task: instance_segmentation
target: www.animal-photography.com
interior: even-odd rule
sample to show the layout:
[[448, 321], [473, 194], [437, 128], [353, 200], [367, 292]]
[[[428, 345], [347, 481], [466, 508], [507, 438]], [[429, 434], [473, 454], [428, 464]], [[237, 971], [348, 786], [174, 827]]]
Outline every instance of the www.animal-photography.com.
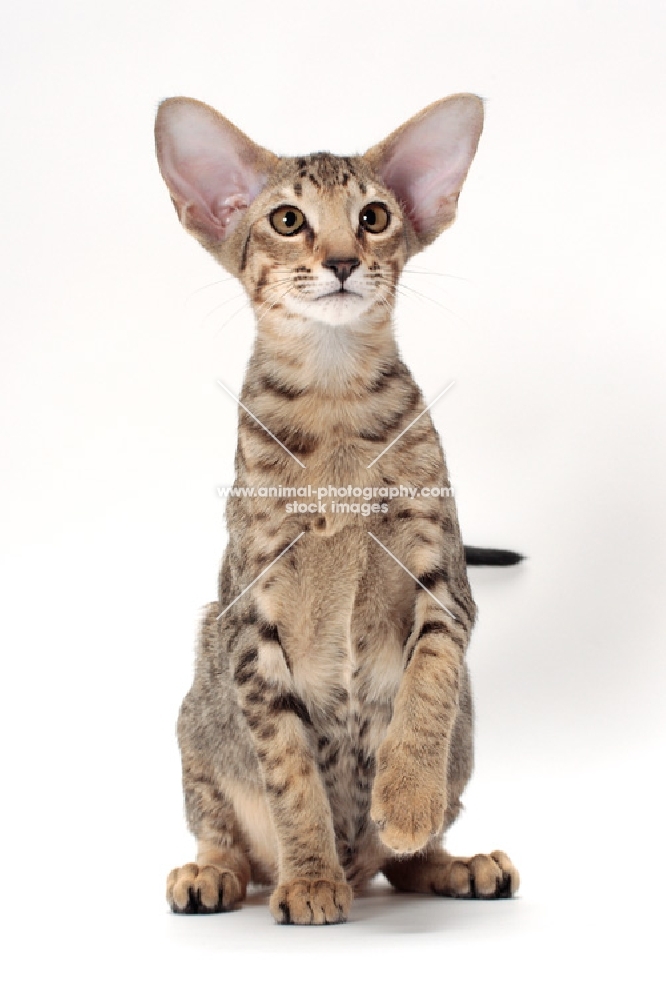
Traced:
[[12, 916], [5, 976], [13, 997], [177, 997], [194, 992], [284, 997], [403, 996], [658, 996], [664, 764], [664, 307], [664, 11], [656, 2], [467, 2], [249, 3], [55, 0], [16, 7], [3, 24], [5, 238], [2, 251], [3, 511], [2, 563], [5, 843]]

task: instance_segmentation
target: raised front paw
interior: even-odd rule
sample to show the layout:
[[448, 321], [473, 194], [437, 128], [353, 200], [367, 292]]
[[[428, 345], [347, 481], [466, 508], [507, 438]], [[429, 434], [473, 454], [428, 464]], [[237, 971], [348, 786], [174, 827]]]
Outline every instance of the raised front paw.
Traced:
[[331, 924], [345, 922], [352, 902], [352, 890], [346, 882], [321, 879], [298, 878], [291, 881], [279, 884], [270, 898], [270, 909], [276, 921], [282, 924]]
[[243, 898], [242, 886], [236, 874], [229, 870], [210, 865], [201, 867], [194, 863], [190, 863], [170, 871], [167, 881], [167, 900], [173, 912], [183, 914], [199, 914], [223, 912], [230, 910]]
[[439, 784], [432, 775], [418, 767], [413, 758], [396, 750], [380, 749], [378, 771], [373, 785], [370, 816], [377, 826], [382, 842], [396, 854], [413, 854], [423, 849], [433, 835], [438, 833], [443, 827], [446, 802], [443, 778]]

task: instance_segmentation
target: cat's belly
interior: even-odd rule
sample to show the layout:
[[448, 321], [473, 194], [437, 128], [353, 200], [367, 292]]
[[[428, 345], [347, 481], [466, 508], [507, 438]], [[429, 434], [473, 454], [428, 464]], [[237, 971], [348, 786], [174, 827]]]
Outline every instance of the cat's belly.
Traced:
[[[359, 889], [378, 872], [389, 853], [381, 843], [369, 815], [375, 755], [368, 756], [349, 739], [342, 743], [326, 743], [326, 753], [321, 755], [324, 765], [336, 746], [338, 750], [335, 766], [323, 767], [322, 778], [329, 800], [335, 833], [337, 853], [349, 884]], [[279, 870], [279, 845], [267, 798], [263, 791], [226, 778], [221, 783], [222, 789], [233, 805], [237, 823], [248, 851], [252, 869], [252, 881], [258, 884], [276, 884]]]
[[377, 873], [387, 853], [370, 818], [370, 807], [377, 752], [384, 738], [392, 715], [393, 705], [402, 674], [402, 648], [393, 635], [384, 630], [384, 644], [374, 647], [379, 656], [370, 660], [366, 653], [346, 664], [337, 676], [336, 686], [339, 696], [329, 711], [312, 711], [313, 730], [312, 739], [320, 773], [330, 805], [339, 857], [351, 885], [358, 887]]
[[[394, 699], [402, 672], [401, 648], [394, 642], [386, 643], [379, 664], [366, 659], [351, 665], [348, 688], [343, 687], [343, 676], [347, 676], [347, 670], [340, 670], [332, 689], [339, 697], [326, 696], [321, 686], [321, 677], [312, 685], [302, 684], [311, 713], [312, 726], [308, 728], [309, 741], [330, 806], [338, 855], [349, 883], [357, 889], [376, 874], [389, 853], [380, 842], [376, 828], [370, 819], [370, 806], [377, 751], [383, 740], [391, 718]], [[278, 840], [265, 793], [259, 785], [250, 786], [241, 780], [225, 776], [221, 782], [224, 791], [231, 801], [252, 863], [253, 881], [263, 883], [275, 882], [279, 867]]]
[[329, 800], [335, 833], [338, 855], [349, 882], [355, 886], [361, 885], [375, 874], [387, 852], [381, 844], [375, 827], [370, 818], [370, 807], [375, 768], [376, 753], [384, 737], [391, 715], [391, 706], [387, 703], [360, 704], [352, 699], [345, 725], [325, 725], [317, 732], [317, 755], [320, 773]]
[[[307, 734], [330, 805], [339, 858], [352, 885], [359, 886], [377, 873], [387, 854], [370, 819], [370, 804], [377, 752], [384, 739], [403, 672], [404, 642], [413, 615], [413, 585], [408, 576], [369, 541], [365, 530], [348, 527], [330, 539], [304, 537], [295, 551], [295, 571], [288, 579], [276, 581], [259, 599], [261, 614], [280, 623], [280, 639], [285, 651], [295, 692], [306, 706], [312, 724]], [[238, 812], [253, 856], [263, 869], [276, 871], [278, 846], [268, 811], [257, 802], [247, 802], [240, 797]], [[299, 587], [300, 580], [308, 580], [307, 587]]]

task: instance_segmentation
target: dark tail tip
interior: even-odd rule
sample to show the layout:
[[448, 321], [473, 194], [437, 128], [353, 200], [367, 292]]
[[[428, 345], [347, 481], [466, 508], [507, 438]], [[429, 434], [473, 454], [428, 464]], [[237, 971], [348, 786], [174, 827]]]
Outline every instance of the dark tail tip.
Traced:
[[491, 548], [484, 548], [472, 546], [464, 546], [465, 557], [467, 565], [504, 566], [514, 565], [522, 561], [525, 557], [521, 554], [510, 550]]

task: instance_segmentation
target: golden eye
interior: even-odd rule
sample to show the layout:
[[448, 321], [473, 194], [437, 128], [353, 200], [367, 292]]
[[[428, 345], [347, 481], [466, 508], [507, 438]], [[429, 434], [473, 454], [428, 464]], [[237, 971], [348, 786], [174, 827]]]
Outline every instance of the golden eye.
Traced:
[[304, 215], [296, 206], [285, 205], [278, 208], [272, 212], [269, 218], [271, 225], [275, 231], [284, 236], [292, 236], [297, 234], [303, 227], [306, 221]]
[[388, 227], [390, 220], [390, 214], [388, 208], [383, 204], [379, 202], [373, 202], [364, 207], [360, 213], [359, 220], [361, 228], [373, 234], [377, 234], [383, 232]]

